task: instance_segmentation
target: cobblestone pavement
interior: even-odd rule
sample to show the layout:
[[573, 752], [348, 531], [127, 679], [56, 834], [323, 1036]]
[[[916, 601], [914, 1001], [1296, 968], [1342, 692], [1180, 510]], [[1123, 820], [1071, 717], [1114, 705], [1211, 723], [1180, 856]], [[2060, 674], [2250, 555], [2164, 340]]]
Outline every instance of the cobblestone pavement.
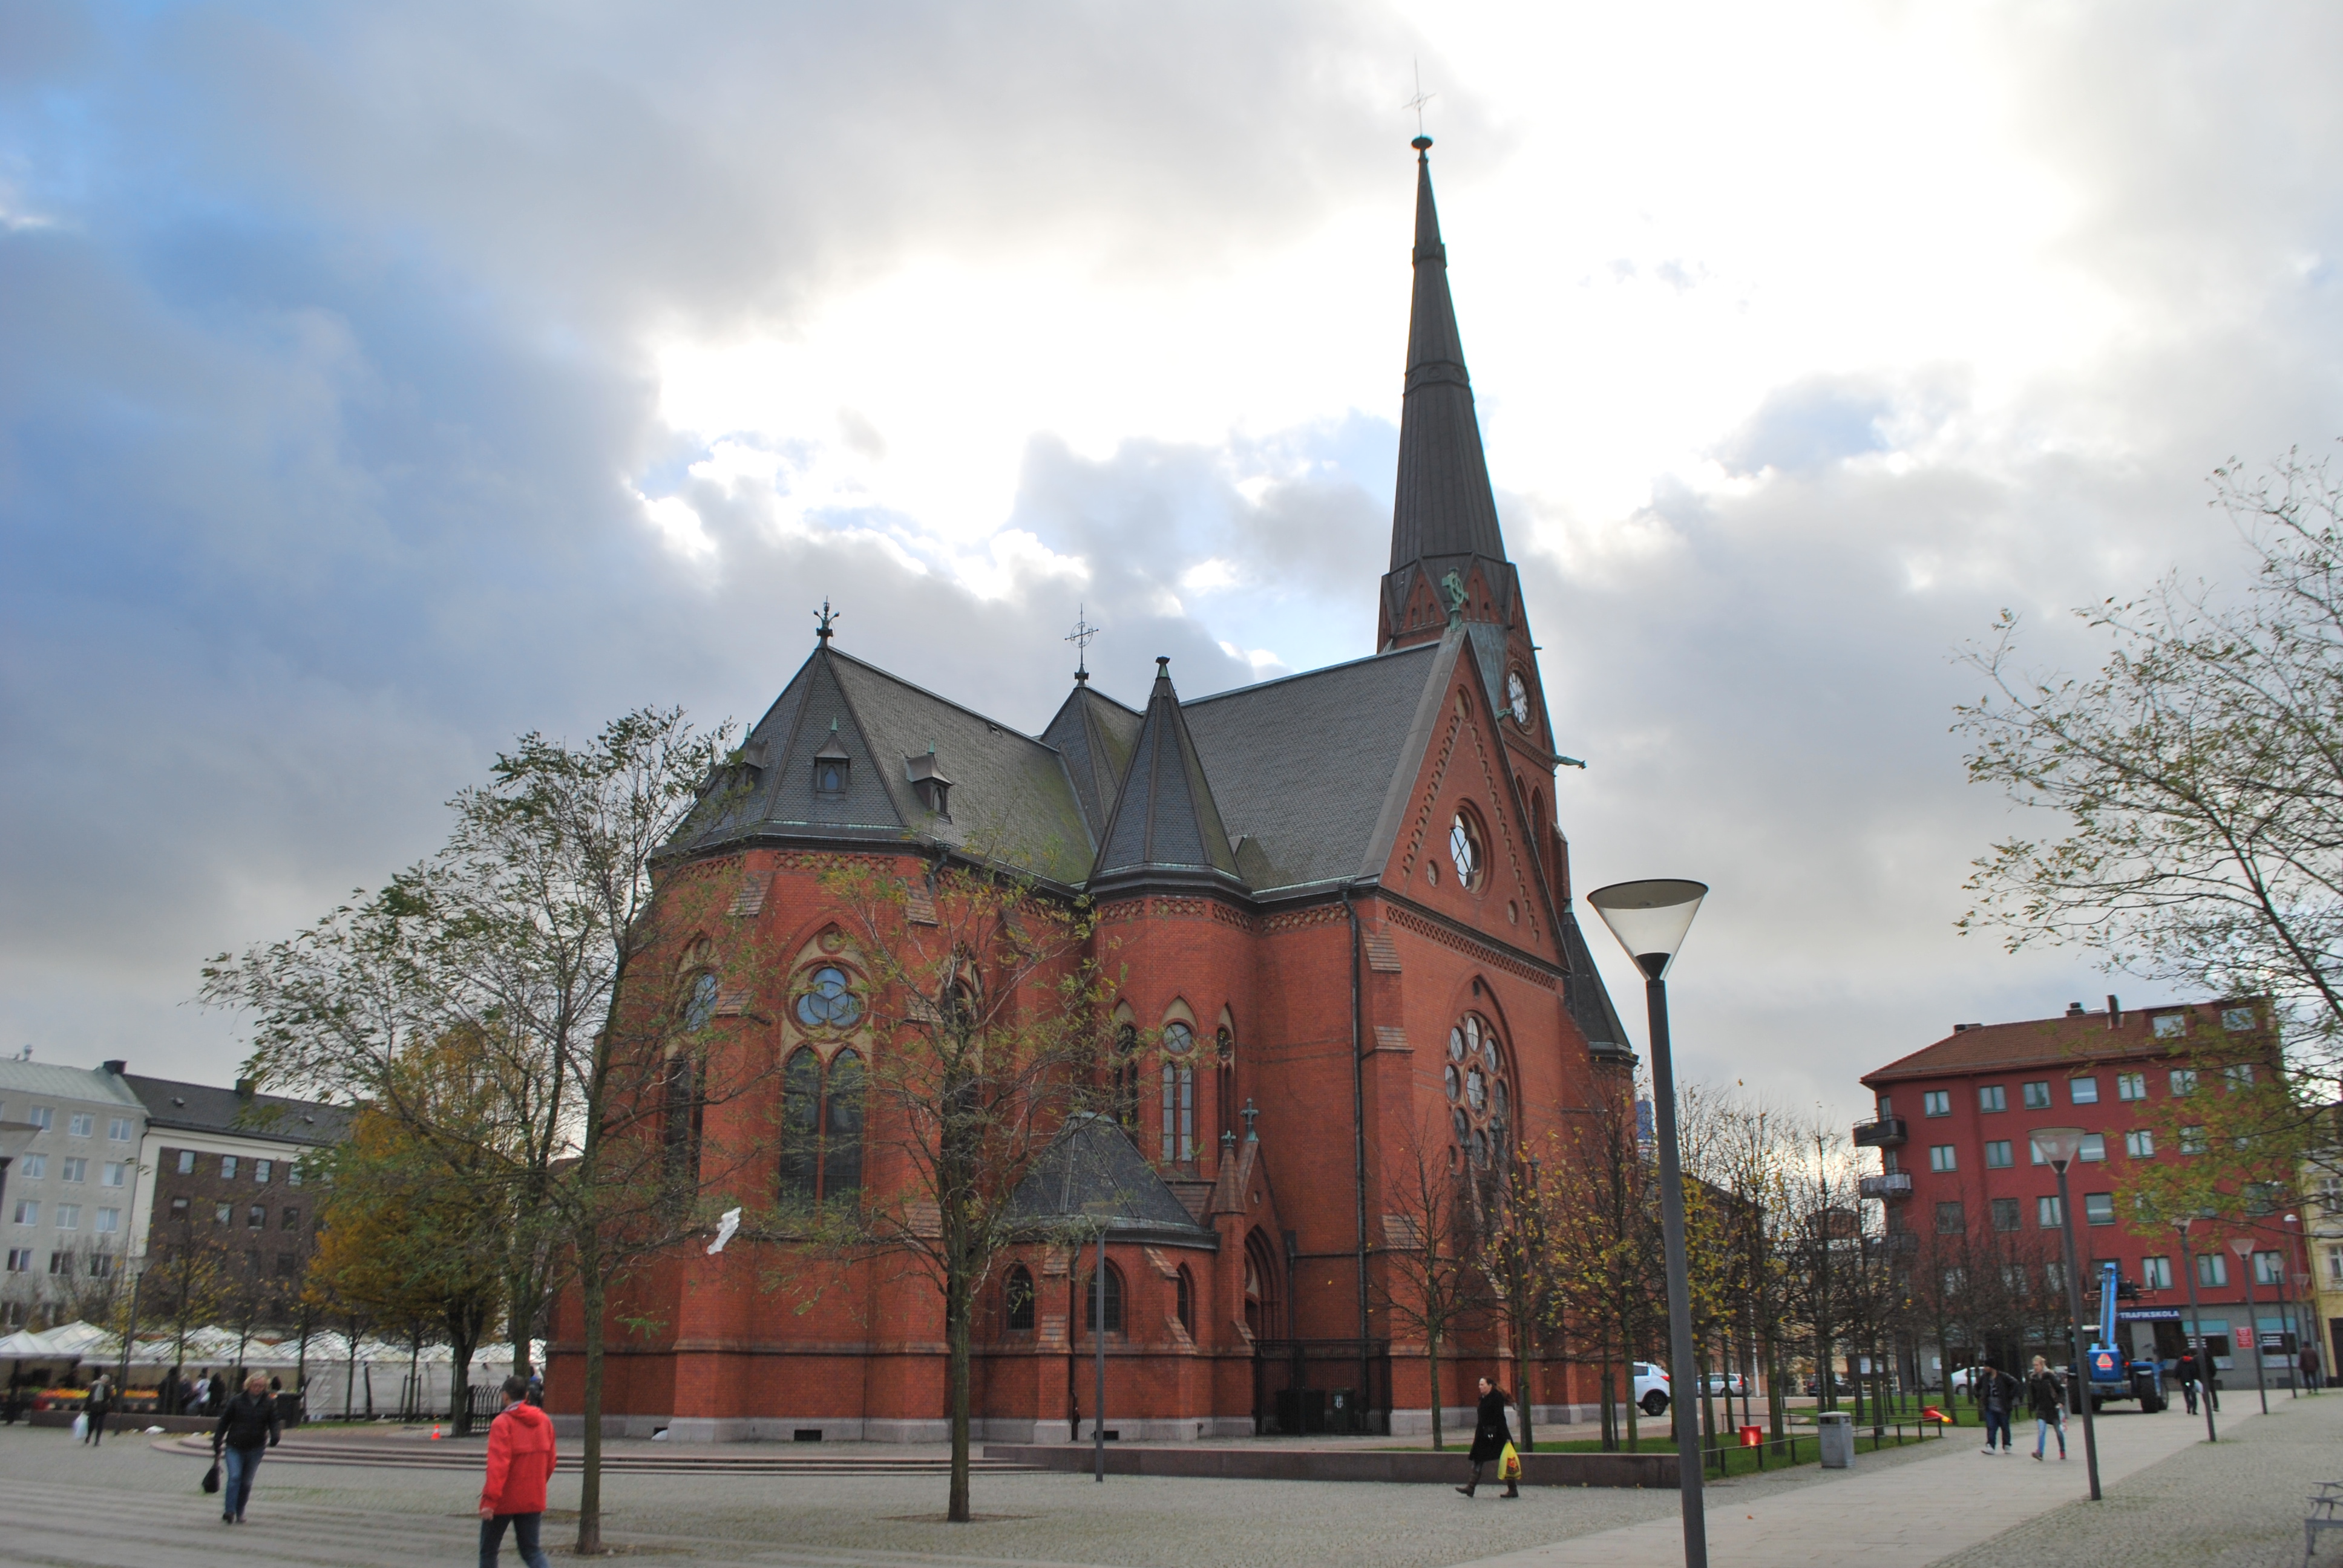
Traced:
[[[605, 1483], [608, 1537], [633, 1553], [714, 1565], [836, 1564], [854, 1568], [1014, 1562], [1132, 1568], [1238, 1568], [1323, 1559], [1353, 1568], [1431, 1568], [1675, 1514], [1674, 1492], [1529, 1488], [1519, 1501], [1499, 1501], [1491, 1486], [1469, 1502], [1443, 1486], [1111, 1477], [1103, 1487], [1079, 1474], [980, 1476], [974, 1503], [990, 1520], [965, 1527], [941, 1524], [941, 1476], [611, 1476]], [[247, 1526], [226, 1527], [196, 1487], [202, 1459], [156, 1451], [151, 1440], [118, 1432], [98, 1450], [78, 1446], [64, 1430], [0, 1429], [0, 1563], [98, 1568], [276, 1568], [282, 1565], [465, 1563], [476, 1553], [473, 1473], [262, 1463]], [[1813, 1465], [1720, 1487], [1735, 1503], [1827, 1484]], [[568, 1539], [578, 1482], [565, 1474], [553, 1484], [548, 1544]], [[1880, 1457], [1877, 1469], [1912, 1462], [1942, 1446], [1933, 1442]]]
[[[2219, 1444], [2197, 1444], [2104, 1489], [2103, 1501], [2071, 1503], [1938, 1562], [1942, 1568], [2102, 1568], [2115, 1563], [2126, 1568], [2295, 1568], [2303, 1562], [2305, 1501], [2314, 1482], [2343, 1480], [2343, 1390], [2295, 1399], [2273, 1398], [2270, 1416], [2228, 1424], [2254, 1401], [2226, 1391]], [[2328, 1532], [2313, 1562], [2329, 1568], [2343, 1562], [2343, 1540]]]

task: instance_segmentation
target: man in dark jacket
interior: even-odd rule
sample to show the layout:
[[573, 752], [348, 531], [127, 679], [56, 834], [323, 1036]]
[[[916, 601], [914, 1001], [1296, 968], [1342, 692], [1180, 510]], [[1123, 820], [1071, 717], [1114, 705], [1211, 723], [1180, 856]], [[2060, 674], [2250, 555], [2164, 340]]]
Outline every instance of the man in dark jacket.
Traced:
[[1987, 1362], [1978, 1368], [1978, 1396], [1985, 1418], [1986, 1436], [1984, 1452], [1989, 1454], [1995, 1452], [1995, 1438], [1997, 1432], [2001, 1441], [2001, 1452], [2006, 1455], [2011, 1449], [2011, 1413], [2019, 1392], [2016, 1380]]
[[2198, 1360], [2194, 1350], [2185, 1350], [2175, 1365], [2175, 1377], [2183, 1392], [2187, 1413], [2193, 1415], [2197, 1413]]
[[244, 1391], [230, 1400], [222, 1412], [214, 1432], [215, 1458], [225, 1457], [225, 1479], [222, 1490], [223, 1522], [241, 1524], [258, 1463], [266, 1448], [276, 1446], [281, 1438], [276, 1403], [267, 1392], [266, 1378], [256, 1372], [247, 1378]]
[[85, 1430], [84, 1439], [85, 1443], [95, 1445], [101, 1443], [106, 1422], [113, 1403], [113, 1385], [109, 1375], [100, 1371], [89, 1386], [84, 1406]]
[[[1475, 1436], [1468, 1455], [1472, 1467], [1469, 1484], [1455, 1489], [1466, 1497], [1473, 1496], [1486, 1463], [1499, 1459], [1512, 1439], [1505, 1412], [1511, 1400], [1485, 1376], [1479, 1381], [1479, 1398]], [[1518, 1498], [1518, 1477], [1506, 1477], [1505, 1498]]]

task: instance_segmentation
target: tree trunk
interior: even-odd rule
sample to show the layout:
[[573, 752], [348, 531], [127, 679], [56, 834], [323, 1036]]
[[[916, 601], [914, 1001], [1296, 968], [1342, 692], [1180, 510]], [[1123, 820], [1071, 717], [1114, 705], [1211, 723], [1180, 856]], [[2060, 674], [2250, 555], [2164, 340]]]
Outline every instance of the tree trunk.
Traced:
[[450, 1422], [454, 1436], [469, 1436], [473, 1426], [468, 1396], [468, 1365], [483, 1327], [486, 1314], [468, 1305], [450, 1305], [446, 1313], [451, 1356]]
[[948, 1275], [946, 1292], [949, 1404], [950, 1415], [951, 1461], [947, 1520], [956, 1523], [970, 1522], [970, 1332], [971, 1303], [963, 1265], [955, 1263]]
[[1427, 1334], [1427, 1350], [1428, 1370], [1431, 1385], [1431, 1410], [1433, 1445], [1434, 1452], [1443, 1451], [1443, 1402], [1439, 1368], [1439, 1337], [1437, 1333]]
[[605, 1283], [589, 1232], [588, 1245], [581, 1249], [579, 1279], [584, 1322], [583, 1432], [581, 1445], [581, 1480], [576, 1553], [579, 1555], [600, 1555], [606, 1552], [601, 1538], [601, 1463]]
[[1522, 1440], [1519, 1452], [1534, 1452], [1533, 1392], [1530, 1388], [1531, 1364], [1526, 1351], [1526, 1338], [1521, 1322], [1517, 1321], [1515, 1337], [1515, 1391], [1521, 1416]]

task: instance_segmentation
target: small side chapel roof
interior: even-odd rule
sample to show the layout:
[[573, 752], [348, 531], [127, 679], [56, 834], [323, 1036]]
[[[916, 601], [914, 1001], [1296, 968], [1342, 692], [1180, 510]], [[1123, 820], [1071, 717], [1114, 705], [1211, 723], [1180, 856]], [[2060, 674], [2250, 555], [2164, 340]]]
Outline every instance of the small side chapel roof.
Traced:
[[1217, 1247], [1217, 1234], [1198, 1223], [1177, 1195], [1145, 1161], [1125, 1131], [1107, 1117], [1084, 1112], [1072, 1117], [1030, 1170], [1011, 1198], [1011, 1215], [1036, 1234], [1054, 1234], [1063, 1241], [1101, 1228], [1118, 1241], [1151, 1241]]
[[1234, 888], [1243, 886], [1235, 855], [1168, 671], [1168, 660], [1161, 658], [1150, 700], [1102, 840], [1092, 881], [1128, 873], [1182, 873], [1208, 878], [1217, 875]]

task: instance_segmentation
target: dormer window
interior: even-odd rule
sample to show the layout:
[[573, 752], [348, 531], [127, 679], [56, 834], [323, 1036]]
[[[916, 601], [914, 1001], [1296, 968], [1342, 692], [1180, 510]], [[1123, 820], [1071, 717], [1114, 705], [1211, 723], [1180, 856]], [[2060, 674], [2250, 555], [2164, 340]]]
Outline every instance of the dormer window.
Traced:
[[846, 794], [850, 778], [850, 759], [840, 744], [834, 729], [821, 750], [813, 759], [813, 789], [817, 797], [840, 799]]
[[934, 750], [931, 746], [927, 753], [906, 758], [906, 775], [922, 808], [945, 820], [950, 820], [949, 794], [953, 782], [941, 774]]

